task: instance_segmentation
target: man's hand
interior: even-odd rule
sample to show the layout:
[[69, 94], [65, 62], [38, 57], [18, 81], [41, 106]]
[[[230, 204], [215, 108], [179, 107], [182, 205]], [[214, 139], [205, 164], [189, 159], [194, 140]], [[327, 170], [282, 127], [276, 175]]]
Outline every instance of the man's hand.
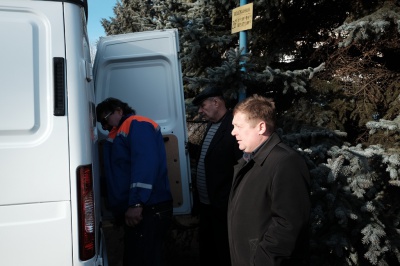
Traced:
[[143, 207], [129, 207], [127, 211], [125, 213], [125, 222], [127, 226], [132, 227], [133, 227], [140, 223], [141, 220], [143, 219], [142, 214]]

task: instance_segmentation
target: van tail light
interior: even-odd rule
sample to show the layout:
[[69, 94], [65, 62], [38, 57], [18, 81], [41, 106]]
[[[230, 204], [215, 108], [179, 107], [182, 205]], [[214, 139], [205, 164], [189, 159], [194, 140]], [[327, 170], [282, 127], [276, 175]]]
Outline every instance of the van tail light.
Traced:
[[84, 261], [92, 258], [95, 254], [95, 220], [94, 199], [93, 186], [92, 173], [92, 169], [90, 165], [79, 167], [77, 171], [78, 185], [78, 204], [79, 234], [79, 250], [80, 260]]

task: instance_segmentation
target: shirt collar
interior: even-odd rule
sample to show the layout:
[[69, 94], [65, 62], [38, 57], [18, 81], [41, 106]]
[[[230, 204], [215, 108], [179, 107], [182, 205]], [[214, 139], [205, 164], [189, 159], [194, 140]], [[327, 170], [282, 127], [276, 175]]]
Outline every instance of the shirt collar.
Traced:
[[248, 153], [244, 152], [243, 155], [243, 159], [247, 162], [248, 162], [252, 159], [253, 159], [255, 155], [267, 141], [267, 140], [265, 141], [261, 144], [252, 152]]

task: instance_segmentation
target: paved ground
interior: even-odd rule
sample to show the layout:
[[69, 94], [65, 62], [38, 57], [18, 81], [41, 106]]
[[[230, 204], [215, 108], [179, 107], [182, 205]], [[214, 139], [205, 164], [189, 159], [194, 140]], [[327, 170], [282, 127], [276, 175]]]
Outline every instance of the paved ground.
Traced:
[[[167, 259], [166, 257], [167, 266], [199, 266], [197, 231], [197, 219], [192, 217], [189, 215], [184, 215], [182, 216], [176, 216], [172, 227], [168, 235], [167, 246]], [[116, 227], [106, 221], [103, 226], [108, 253], [109, 266], [122, 266], [123, 235], [123, 231], [122, 227]]]

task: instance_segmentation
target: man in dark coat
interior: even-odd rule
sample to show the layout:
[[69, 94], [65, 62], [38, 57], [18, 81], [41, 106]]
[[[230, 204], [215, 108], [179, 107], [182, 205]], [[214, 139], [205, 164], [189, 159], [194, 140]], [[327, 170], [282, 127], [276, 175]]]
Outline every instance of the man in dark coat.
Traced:
[[233, 122], [234, 128], [232, 132], [239, 144], [239, 148], [244, 151], [243, 157], [235, 168], [233, 184], [229, 200], [228, 211], [228, 231], [232, 266], [244, 266], [248, 265], [265, 266], [294, 265], [292, 266], [308, 265], [308, 227], [310, 212], [310, 206], [309, 185], [310, 181], [309, 172], [305, 162], [301, 155], [281, 141], [275, 130], [275, 109], [274, 102], [266, 98], [255, 95], [244, 100], [235, 107]]
[[233, 175], [233, 167], [242, 154], [235, 139], [231, 134], [233, 128], [232, 123], [232, 112], [226, 108], [226, 105], [223, 97], [222, 90], [216, 87], [208, 87], [202, 91], [199, 95], [194, 98], [193, 104], [200, 107], [198, 111], [208, 122], [205, 134], [202, 141], [199, 153], [195, 186], [195, 200], [198, 204], [199, 218], [199, 237], [200, 259], [201, 265], [209, 265], [230, 266], [230, 256], [227, 231], [227, 206]]

